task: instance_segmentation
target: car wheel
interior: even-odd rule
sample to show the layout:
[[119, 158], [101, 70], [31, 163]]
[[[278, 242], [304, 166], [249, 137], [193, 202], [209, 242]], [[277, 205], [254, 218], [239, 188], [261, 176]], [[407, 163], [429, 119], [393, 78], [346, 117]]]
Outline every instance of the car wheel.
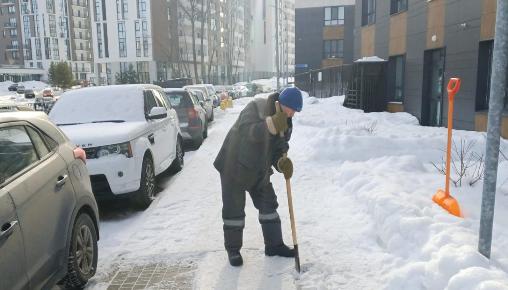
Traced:
[[214, 121], [214, 111], [212, 108], [212, 113], [210, 118], [210, 122]]
[[83, 213], [79, 215], [75, 222], [72, 233], [70, 249], [68, 260], [68, 271], [63, 281], [66, 289], [80, 289], [85, 286], [89, 279], [93, 277], [96, 271], [98, 258], [97, 233], [97, 230], [94, 223], [88, 214]]
[[181, 140], [179, 139], [178, 139], [176, 147], [176, 157], [173, 161], [170, 167], [170, 171], [174, 173], [181, 171], [184, 165], [184, 153]]
[[151, 203], [155, 197], [156, 183], [155, 172], [153, 163], [152, 158], [148, 155], [146, 155], [143, 160], [142, 166], [141, 179], [140, 189], [136, 193], [133, 198], [133, 202], [138, 208], [142, 209], [146, 209]]

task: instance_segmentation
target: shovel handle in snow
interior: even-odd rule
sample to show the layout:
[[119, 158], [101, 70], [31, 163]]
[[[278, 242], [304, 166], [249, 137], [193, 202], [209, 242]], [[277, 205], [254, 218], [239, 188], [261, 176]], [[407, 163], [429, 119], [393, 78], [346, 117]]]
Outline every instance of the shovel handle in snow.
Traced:
[[[289, 209], [291, 226], [293, 243], [294, 247], [295, 255], [295, 269], [296, 269], [299, 274], [301, 270], [300, 265], [300, 260], [298, 247], [295, 218], [293, 205], [292, 198], [292, 191], [291, 186], [290, 179], [286, 179], [286, 186], [288, 201], [288, 205]], [[287, 158], [287, 153], [284, 153], [283, 156]]]
[[286, 179], [286, 186], [288, 198], [288, 204], [290, 216], [292, 235], [293, 242], [295, 254], [295, 268], [298, 273], [300, 273], [301, 269], [300, 264], [300, 260], [298, 246], [296, 231], [296, 227], [294, 214], [292, 198], [292, 193], [290, 179]]

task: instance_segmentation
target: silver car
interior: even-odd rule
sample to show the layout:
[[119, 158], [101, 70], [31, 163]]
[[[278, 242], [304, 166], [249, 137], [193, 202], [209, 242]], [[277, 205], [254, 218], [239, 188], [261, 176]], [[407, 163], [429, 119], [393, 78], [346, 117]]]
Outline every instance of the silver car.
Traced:
[[96, 271], [98, 254], [97, 241], [99, 237], [97, 204], [92, 193], [88, 172], [85, 165], [86, 157], [84, 151], [70, 143], [69, 139], [55, 126], [36, 112], [0, 113], [0, 277], [0, 289], [50, 289], [58, 282], [71, 289], [83, 287]]
[[213, 98], [209, 91], [205, 85], [192, 85], [188, 86], [185, 86], [184, 89], [196, 91], [201, 91], [203, 96], [203, 99], [201, 100], [203, 108], [206, 110], [207, 117], [210, 122], [214, 120], [214, 106], [213, 102], [215, 101], [211, 98]]

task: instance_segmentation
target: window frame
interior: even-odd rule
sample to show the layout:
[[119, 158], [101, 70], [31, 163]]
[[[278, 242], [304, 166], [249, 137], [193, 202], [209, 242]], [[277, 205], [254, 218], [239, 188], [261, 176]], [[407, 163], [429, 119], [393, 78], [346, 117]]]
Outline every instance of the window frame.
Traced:
[[[408, 0], [390, 0], [390, 15], [394, 15], [397, 14], [404, 12], [408, 10], [408, 4], [409, 6]], [[406, 3], [404, 4], [406, 5], [401, 8], [399, 7], [399, 3]]]
[[[389, 57], [388, 62], [388, 75], [387, 80], [388, 82], [387, 87], [389, 102], [399, 102], [403, 103], [405, 98], [405, 83], [406, 61], [406, 57], [405, 53], [400, 55], [394, 55]], [[400, 88], [397, 87], [397, 62], [398, 58], [402, 60], [402, 70], [401, 74], [402, 78]], [[400, 89], [401, 93], [400, 99], [397, 98], [396, 93]]]
[[[330, 39], [328, 40], [323, 40], [323, 59], [337, 59], [344, 58], [344, 40], [342, 39]], [[326, 49], [328, 42], [330, 45], [330, 50], [327, 54], [327, 47]], [[335, 53], [335, 57], [330, 57], [334, 55]], [[338, 48], [341, 47], [341, 49]]]
[[[377, 5], [376, 0], [362, 0], [362, 11], [361, 26], [367, 26], [372, 25], [376, 23], [376, 13]], [[372, 4], [373, 8], [369, 5]], [[372, 8], [372, 12], [370, 9], [368, 8]]]
[[[50, 137], [35, 126], [28, 122], [23, 121], [19, 122], [12, 122], [0, 124], [0, 130], [4, 130], [5, 128], [16, 127], [23, 127], [24, 130], [31, 142], [37, 155], [38, 160], [6, 179], [2, 183], [0, 179], [0, 189], [8, 185], [12, 182], [24, 175], [38, 166], [56, 154], [59, 147], [59, 143]], [[35, 133], [38, 134], [41, 139], [44, 143], [46, 147], [49, 152], [45, 156], [41, 157], [39, 152], [34, 143], [31, 135], [27, 129], [27, 126], [34, 130]], [[48, 140], [55, 142], [56, 146], [48, 146]]]
[[[323, 8], [324, 13], [323, 22], [323, 26], [327, 27], [330, 26], [341, 26], [345, 24], [345, 7], [343, 6], [328, 6]], [[336, 11], [336, 18], [333, 17], [333, 12]], [[327, 16], [327, 11], [329, 11], [329, 19]], [[341, 15], [340, 11], [342, 11], [342, 17], [341, 19]]]
[[[158, 106], [156, 98], [151, 89], [146, 89], [143, 91], [144, 99], [144, 106], [145, 118], [147, 118], [149, 116], [150, 112], [153, 108]], [[148, 109], [148, 108], [147, 98], [151, 97], [152, 97], [155, 104], [155, 105]]]

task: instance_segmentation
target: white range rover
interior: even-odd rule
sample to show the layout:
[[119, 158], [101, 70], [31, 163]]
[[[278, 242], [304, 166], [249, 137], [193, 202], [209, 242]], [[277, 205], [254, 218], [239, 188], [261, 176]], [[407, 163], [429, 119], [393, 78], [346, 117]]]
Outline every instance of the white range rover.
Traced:
[[140, 208], [147, 208], [155, 196], [156, 184], [155, 176], [167, 170], [180, 171], [183, 165], [184, 152], [182, 148], [182, 141], [177, 114], [165, 100], [162, 88], [152, 85], [115, 85], [80, 89], [66, 92], [62, 95], [49, 114], [49, 118], [78, 146], [82, 147], [87, 155], [87, 164], [94, 193], [98, 200], [128, 197]]

